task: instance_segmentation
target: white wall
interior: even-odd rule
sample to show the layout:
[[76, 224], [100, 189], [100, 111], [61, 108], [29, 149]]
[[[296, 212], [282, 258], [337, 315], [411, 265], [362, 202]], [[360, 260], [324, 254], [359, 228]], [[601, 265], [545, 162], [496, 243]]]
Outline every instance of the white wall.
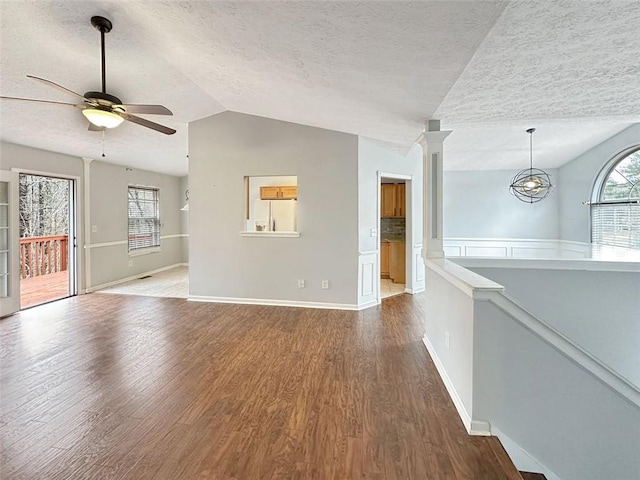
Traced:
[[494, 304], [484, 301], [475, 304], [474, 361], [474, 415], [489, 422], [514, 441], [532, 457], [563, 480], [636, 480], [640, 471], [638, 448], [640, 444], [640, 408], [614, 391], [530, 330], [517, 322]]
[[[188, 263], [189, 259], [188, 248], [189, 217], [189, 211], [181, 211], [180, 214], [181, 224], [180, 229], [181, 233], [185, 235], [182, 239], [181, 244], [182, 252], [181, 263]], [[185, 176], [180, 179], [180, 190], [182, 194], [182, 200], [180, 208], [182, 208], [186, 202], [186, 196], [185, 192], [189, 190], [188, 176]]]
[[[90, 221], [92, 232], [90, 237], [91, 251], [91, 289], [120, 279], [138, 275], [168, 266], [181, 263], [183, 258], [182, 247], [182, 214], [180, 210], [184, 201], [181, 178], [158, 173], [134, 169], [93, 160], [89, 166], [91, 174], [90, 196], [91, 200]], [[128, 225], [127, 206], [129, 185], [139, 185], [159, 188], [159, 205], [161, 225], [161, 251], [133, 257], [129, 256], [127, 241], [128, 235]], [[100, 245], [105, 243], [113, 245]], [[97, 231], [93, 232], [94, 226]]]
[[[372, 228], [377, 229], [379, 221], [378, 212], [379, 194], [378, 173], [412, 176], [408, 186], [407, 218], [406, 247], [409, 258], [406, 267], [407, 276], [406, 285], [410, 291], [421, 291], [424, 287], [424, 267], [420, 255], [422, 244], [423, 203], [422, 149], [417, 143], [406, 156], [385, 149], [369, 140], [359, 137], [358, 142], [358, 212], [359, 252], [370, 252], [361, 261], [359, 302], [363, 304], [371, 301], [379, 289], [379, 280], [377, 276], [379, 257], [379, 236], [373, 237], [369, 234]], [[367, 276], [371, 273], [377, 277], [373, 279], [372, 294], [363, 294], [363, 290], [368, 284]]]
[[[84, 162], [80, 158], [3, 142], [0, 146], [0, 169], [8, 170], [16, 168], [53, 174], [79, 177], [77, 196], [77, 211], [79, 294], [89, 285], [93, 287], [182, 262], [182, 241], [180, 237], [162, 239], [162, 252], [133, 258], [134, 266], [128, 267], [127, 234], [127, 185], [136, 183], [160, 187], [160, 211], [163, 224], [162, 235], [173, 235], [182, 233], [182, 223], [179, 215], [184, 195], [179, 178], [147, 171], [126, 171], [125, 167], [97, 161], [90, 162], [90, 183], [89, 188], [91, 200], [89, 215], [91, 225], [95, 225], [98, 231], [90, 235], [86, 242], [84, 238]], [[115, 245], [91, 248], [91, 270], [89, 282], [85, 280], [84, 253], [83, 245], [119, 242]]]
[[14, 168], [52, 174], [79, 177], [77, 181], [77, 218], [78, 222], [76, 234], [78, 235], [78, 269], [79, 291], [83, 290], [85, 283], [82, 245], [84, 244], [83, 220], [84, 212], [83, 197], [84, 193], [83, 176], [83, 162], [80, 158], [0, 141], [0, 170], [10, 170]]
[[558, 209], [558, 193], [563, 188], [558, 181], [558, 171], [548, 169], [555, 187], [547, 198], [540, 202], [532, 204], [521, 202], [509, 192], [509, 184], [517, 171], [495, 170], [491, 171], [443, 171], [443, 229], [445, 238], [521, 238], [554, 239], [559, 238], [560, 224]]
[[358, 142], [358, 201], [359, 245], [360, 251], [368, 251], [378, 249], [379, 238], [370, 236], [370, 228], [377, 228], [378, 222], [378, 172], [412, 176], [412, 189], [410, 197], [411, 209], [411, 217], [407, 219], [407, 226], [411, 225], [411, 234], [407, 229], [407, 243], [422, 244], [422, 223], [423, 219], [422, 190], [422, 148], [417, 144], [410, 150], [406, 156], [385, 149], [367, 139], [359, 137]]
[[560, 239], [583, 242], [590, 242], [590, 210], [588, 206], [582, 205], [582, 202], [591, 200], [591, 195], [594, 184], [599, 173], [610, 160], [622, 151], [635, 145], [640, 145], [640, 124], [634, 124], [613, 137], [598, 145], [560, 168], [558, 174], [560, 187], [558, 191], [559, 216], [561, 220], [560, 231]]
[[[453, 397], [458, 396], [463, 406], [463, 411], [456, 405], [462, 417], [466, 417], [469, 422], [474, 417], [473, 412], [473, 309], [474, 299], [430, 268], [426, 268], [425, 308], [428, 313], [425, 317], [425, 338], [429, 343], [428, 348], [433, 359], [441, 365], [455, 390], [455, 394], [449, 389]], [[449, 339], [449, 346], [447, 347], [447, 334]]]
[[474, 434], [500, 433], [511, 438], [510, 448], [517, 444], [517, 452], [550, 478], [560, 478], [564, 480], [597, 480], [608, 478], [623, 480], [635, 480], [640, 467], [637, 446], [640, 442], [640, 391], [618, 377], [506, 297], [501, 285], [446, 261], [427, 261], [427, 277], [425, 331], [424, 341], [467, 429]]
[[[191, 123], [189, 129], [190, 236], [189, 241], [190, 269], [190, 296], [205, 300], [292, 304], [313, 304], [354, 308], [357, 304], [358, 232], [357, 189], [358, 142], [356, 136], [317, 128], [231, 112], [225, 112]], [[296, 175], [298, 179], [298, 222], [299, 238], [243, 237], [245, 209], [244, 176]], [[329, 280], [330, 289], [321, 290], [321, 280]], [[297, 279], [305, 279], [306, 288], [297, 288]]]
[[504, 286], [508, 295], [539, 319], [546, 322], [568, 338], [640, 388], [640, 351], [638, 347], [640, 338], [640, 266], [636, 272], [544, 269], [540, 268], [494, 268], [468, 267], [473, 271]]

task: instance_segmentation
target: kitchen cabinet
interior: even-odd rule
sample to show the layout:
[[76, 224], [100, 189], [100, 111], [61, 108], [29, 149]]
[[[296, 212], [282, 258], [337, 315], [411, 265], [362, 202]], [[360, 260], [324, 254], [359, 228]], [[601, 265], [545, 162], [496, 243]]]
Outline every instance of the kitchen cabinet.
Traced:
[[405, 242], [390, 242], [389, 263], [389, 277], [393, 282], [402, 284], [406, 283], [406, 246]]
[[385, 218], [404, 217], [406, 216], [406, 194], [405, 196], [406, 189], [405, 184], [381, 184], [381, 217]]
[[396, 190], [394, 184], [381, 184], [381, 198], [382, 196], [381, 204], [381, 217], [395, 217]]
[[280, 199], [297, 199], [297, 186], [282, 186], [281, 188], [280, 186], [281, 195]]
[[380, 255], [380, 266], [381, 278], [390, 278], [389, 264], [390, 242], [381, 242], [380, 247], [381, 254]]
[[380, 243], [380, 270], [381, 278], [389, 278], [395, 283], [406, 284], [406, 243], [402, 241], [383, 242]]
[[260, 200], [276, 200], [297, 199], [297, 186], [261, 186], [260, 189]]
[[406, 217], [406, 184], [396, 184], [396, 216], [401, 217]]

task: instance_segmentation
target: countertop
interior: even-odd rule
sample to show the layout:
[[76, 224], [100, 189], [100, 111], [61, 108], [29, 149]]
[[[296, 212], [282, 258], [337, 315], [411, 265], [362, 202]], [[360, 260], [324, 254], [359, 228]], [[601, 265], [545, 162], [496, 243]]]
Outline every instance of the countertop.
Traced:
[[381, 238], [381, 242], [386, 243], [399, 243], [407, 241], [405, 240], [407, 239], [403, 236], [385, 235], [384, 234]]

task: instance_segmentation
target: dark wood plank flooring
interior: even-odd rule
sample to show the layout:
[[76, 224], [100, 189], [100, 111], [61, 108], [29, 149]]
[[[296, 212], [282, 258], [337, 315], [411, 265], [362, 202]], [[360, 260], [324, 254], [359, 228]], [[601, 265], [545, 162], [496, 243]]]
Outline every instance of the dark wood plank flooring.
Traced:
[[488, 479], [521, 479], [496, 438], [468, 437], [421, 340], [424, 314], [421, 296], [402, 295], [386, 299], [381, 307], [359, 312], [196, 303], [178, 299], [110, 295], [95, 293], [40, 306], [0, 320], [1, 404], [0, 429], [2, 453], [0, 478], [7, 479], [355, 479]]

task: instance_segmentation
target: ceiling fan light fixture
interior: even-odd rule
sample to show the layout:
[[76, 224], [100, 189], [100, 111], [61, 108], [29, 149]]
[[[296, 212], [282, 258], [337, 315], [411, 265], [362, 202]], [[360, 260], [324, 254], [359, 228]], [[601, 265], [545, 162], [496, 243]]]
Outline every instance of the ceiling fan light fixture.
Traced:
[[110, 111], [94, 108], [87, 108], [82, 110], [83, 115], [95, 126], [103, 128], [114, 128], [120, 125], [124, 120], [124, 118]]

